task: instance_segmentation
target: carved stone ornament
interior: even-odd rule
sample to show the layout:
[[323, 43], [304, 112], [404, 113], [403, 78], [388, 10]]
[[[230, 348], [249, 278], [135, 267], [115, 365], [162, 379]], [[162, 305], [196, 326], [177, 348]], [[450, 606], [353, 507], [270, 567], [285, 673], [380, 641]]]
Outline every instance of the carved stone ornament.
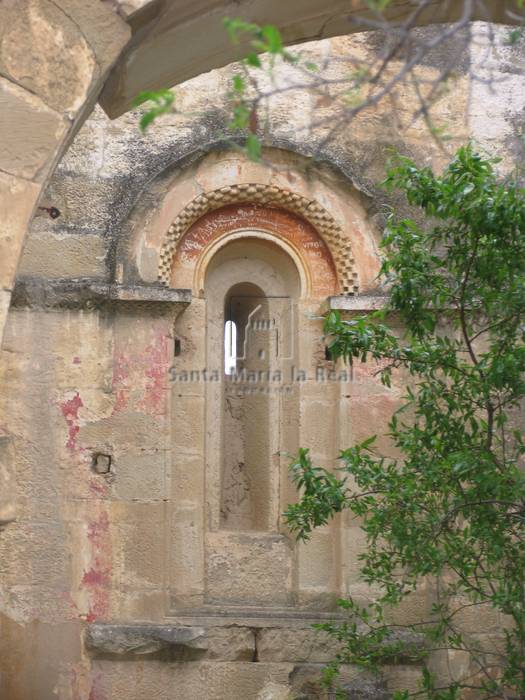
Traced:
[[179, 243], [192, 224], [206, 213], [232, 203], [251, 203], [279, 207], [289, 210], [302, 216], [314, 226], [328, 246], [334, 261], [342, 294], [354, 295], [359, 293], [358, 275], [356, 271], [350, 243], [337, 222], [319, 203], [277, 186], [261, 184], [237, 184], [228, 186], [200, 195], [191, 201], [179, 214], [169, 228], [160, 252], [158, 279], [161, 284], [169, 286], [173, 259]]

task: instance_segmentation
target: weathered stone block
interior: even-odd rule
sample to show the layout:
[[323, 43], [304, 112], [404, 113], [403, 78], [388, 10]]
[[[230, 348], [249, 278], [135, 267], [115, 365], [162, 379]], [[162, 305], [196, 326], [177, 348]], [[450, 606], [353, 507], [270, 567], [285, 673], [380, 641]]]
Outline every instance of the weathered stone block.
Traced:
[[352, 681], [341, 684], [341, 690], [345, 693], [344, 697], [348, 698], [348, 700], [390, 700], [392, 696], [387, 687], [386, 683], [382, 679], [372, 678], [358, 678]]
[[387, 687], [390, 692], [397, 690], [408, 690], [410, 694], [417, 693], [421, 688], [420, 684], [421, 680], [421, 669], [419, 665], [415, 664], [403, 665], [405, 664], [399, 664], [394, 666], [388, 665], [382, 666], [382, 675], [386, 681]]
[[208, 646], [207, 658], [223, 661], [253, 661], [255, 653], [255, 635], [253, 630], [247, 627], [227, 626], [222, 627], [213, 627], [209, 629], [207, 634]]
[[271, 683], [281, 686], [288, 684], [289, 675], [293, 667], [289, 664], [243, 663], [217, 663], [209, 662], [206, 667], [205, 675], [206, 681], [206, 697], [215, 700], [258, 700], [260, 694]]
[[124, 625], [92, 624], [86, 630], [85, 643], [89, 650], [98, 654], [114, 654], [119, 656], [152, 654], [165, 650], [189, 650], [203, 653], [208, 647], [205, 629], [200, 627], [191, 627], [160, 625]]
[[[329, 700], [327, 691], [323, 689], [321, 684], [323, 664], [307, 663], [309, 664], [297, 664], [290, 675], [290, 684], [293, 692], [292, 697], [296, 700]], [[353, 667], [347, 666], [343, 666], [340, 670], [340, 675], [339, 680], [341, 684], [350, 682], [356, 680], [359, 676], [359, 670]]]
[[299, 543], [298, 548], [299, 572], [299, 586], [301, 590], [308, 589], [323, 592], [334, 590], [335, 584], [333, 577], [333, 565], [336, 553], [333, 531], [333, 527], [331, 524], [315, 531], [308, 543]]
[[[4, 329], [6, 323], [11, 297], [11, 291], [4, 289], [0, 289], [0, 329]], [[1, 331], [0, 334], [1, 337]]]
[[57, 175], [59, 178], [62, 173], [73, 173], [78, 177], [79, 175], [92, 179], [97, 176], [104, 160], [104, 146], [105, 134], [104, 125], [95, 118], [95, 114], [92, 114], [90, 119], [85, 122], [75, 137], [74, 144], [64, 154], [57, 168]]
[[120, 572], [120, 579], [125, 589], [143, 589], [158, 588], [163, 578], [165, 566], [165, 555], [164, 540], [161, 529], [156, 526], [155, 522], [150, 522], [147, 518], [140, 522], [131, 524], [120, 525], [119, 539], [121, 543], [122, 561], [122, 568]]
[[252, 605], [265, 604], [280, 606], [290, 604], [292, 595], [291, 586], [291, 546], [284, 537], [277, 535], [259, 535], [250, 533], [236, 534], [227, 532], [209, 533], [206, 579], [207, 583], [207, 595], [210, 603], [243, 603]]
[[65, 133], [66, 125], [61, 116], [44, 104], [42, 100], [0, 76], [0, 169], [8, 173], [27, 179], [43, 179], [51, 164], [51, 160]]
[[[2, 214], [0, 222], [0, 288], [6, 289], [12, 289], [14, 279], [24, 235], [40, 190], [39, 186], [22, 179], [11, 176], [5, 173], [0, 173], [0, 210]], [[9, 134], [2, 132], [0, 138], [9, 138]], [[0, 112], [0, 121], [4, 118]]]
[[[203, 454], [198, 454], [194, 455], [185, 453], [184, 447], [180, 448], [178, 444], [175, 444], [171, 454], [171, 494], [175, 504], [181, 504], [186, 501], [190, 501], [203, 504], [205, 500], [204, 489], [205, 459]], [[202, 429], [200, 425], [195, 428], [198, 432]]]
[[57, 235], [52, 232], [29, 236], [21, 257], [18, 274], [51, 279], [56, 278], [105, 277], [106, 271], [105, 259], [107, 253], [106, 244], [101, 236], [89, 234], [81, 235]]
[[125, 454], [120, 456], [113, 469], [115, 476], [113, 491], [116, 498], [139, 501], [161, 500], [166, 497], [165, 488], [165, 461], [164, 454], [158, 452], [150, 454]]
[[46, 104], [60, 112], [76, 111], [82, 106], [94, 77], [99, 71], [93, 52], [75, 23], [53, 3], [43, 0], [18, 0], [14, 3], [8, 2], [4, 9], [6, 26], [0, 45], [0, 70], [31, 92], [39, 95]]
[[[315, 446], [315, 454], [322, 456], [326, 459], [330, 460], [337, 456], [337, 438], [335, 426], [328, 420], [323, 419], [326, 416], [331, 416], [331, 408], [334, 402], [310, 400], [302, 405], [300, 421], [301, 434], [308, 437], [309, 444]], [[334, 388], [331, 382], [327, 391]]]
[[107, 444], [115, 447], [115, 454], [117, 459], [117, 452], [125, 452], [129, 454], [134, 451], [138, 453], [148, 451], [154, 452], [162, 442], [162, 435], [159, 424], [149, 415], [136, 411], [123, 411], [99, 420], [95, 420], [82, 426], [79, 436], [82, 446], [95, 448], [100, 444]]
[[178, 455], [189, 455], [202, 454], [204, 450], [205, 424], [205, 399], [197, 396], [177, 396], [177, 390], [178, 382], [172, 382], [172, 404], [171, 417], [172, 425], [171, 429], [172, 443], [175, 448], [174, 457], [177, 461], [178, 470], [183, 468], [184, 458]]
[[[81, 177], [75, 172], [62, 172], [60, 178], [53, 178], [46, 190], [46, 202], [52, 203], [62, 214], [53, 224], [49, 219], [37, 219], [34, 225], [35, 233], [46, 233], [51, 228], [58, 233], [67, 234], [98, 234], [103, 236], [111, 226], [121, 222], [130, 205], [129, 198], [131, 191], [129, 180], [126, 187], [115, 178], [109, 180], [93, 177]], [[43, 221], [51, 223], [51, 227], [47, 226], [43, 231]]]
[[202, 604], [204, 592], [204, 559], [202, 511], [202, 504], [176, 501], [170, 530], [169, 565], [169, 573], [170, 587], [174, 598], [173, 602], [176, 607], [191, 607]]
[[257, 652], [258, 660], [266, 662], [306, 662], [323, 663], [333, 660], [342, 646], [325, 632], [315, 630], [311, 628], [301, 629], [271, 628], [263, 628], [257, 632]]
[[105, 72], [116, 60], [132, 34], [130, 28], [114, 10], [111, 3], [97, 2], [82, 0], [53, 0], [63, 11], [81, 30], [86, 41], [94, 52], [100, 72]]

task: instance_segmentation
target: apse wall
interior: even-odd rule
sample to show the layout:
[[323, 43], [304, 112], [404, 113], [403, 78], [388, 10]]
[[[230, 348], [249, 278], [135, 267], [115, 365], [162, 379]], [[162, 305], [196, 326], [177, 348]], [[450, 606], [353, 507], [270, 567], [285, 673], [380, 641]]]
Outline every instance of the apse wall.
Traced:
[[[16, 489], [15, 520], [0, 536], [2, 622], [0, 695], [13, 700], [109, 700], [195, 698], [232, 699], [319, 697], [318, 672], [336, 649], [309, 629], [311, 623], [333, 617], [336, 598], [349, 592], [365, 601], [371, 595], [357, 575], [362, 534], [355, 522], [341, 520], [318, 532], [308, 547], [297, 546], [278, 515], [295, 494], [286, 477], [286, 455], [275, 455], [261, 495], [272, 506], [251, 520], [241, 508], [236, 528], [220, 522], [228, 477], [215, 437], [228, 434], [224, 421], [224, 393], [199, 375], [195, 382], [172, 380], [208, 368], [210, 352], [221, 366], [222, 341], [210, 342], [212, 323], [221, 339], [224, 297], [214, 307], [210, 273], [226, 247], [243, 238], [259, 242], [241, 254], [273, 274], [260, 246], [278, 246], [300, 281], [278, 287], [277, 297], [290, 301], [297, 317], [295, 367], [311, 378], [264, 408], [264, 416], [281, 416], [276, 451], [310, 443], [315, 458], [334, 465], [338, 449], [381, 429], [399, 399], [401, 386], [381, 387], [373, 366], [360, 366], [353, 375], [342, 375], [326, 355], [320, 319], [332, 296], [352, 297], [357, 313], [385, 292], [378, 278], [378, 247], [386, 214], [401, 200], [379, 187], [392, 144], [421, 163], [440, 168], [448, 158], [420, 121], [402, 131], [390, 112], [366, 112], [330, 144], [305, 130], [316, 96], [301, 92], [278, 98], [271, 109], [262, 164], [249, 162], [227, 137], [227, 114], [220, 97], [227, 90], [232, 68], [204, 74], [177, 89], [179, 107], [193, 117], [166, 116], [141, 136], [134, 111], [111, 123], [97, 108], [61, 162], [41, 205], [60, 210], [58, 219], [41, 210], [32, 225], [19, 270], [3, 348], [0, 406], [4, 443], [11, 452]], [[445, 145], [449, 152], [472, 135], [488, 148], [503, 147], [508, 167], [517, 155], [522, 104], [512, 84], [510, 48], [484, 66], [511, 77], [487, 108], [487, 84], [460, 78], [439, 106], [440, 117], [453, 126], [454, 139]], [[326, 41], [307, 47], [314, 57], [346, 50], [351, 43], [364, 53], [375, 50], [375, 36]], [[385, 668], [384, 682], [389, 688], [414, 686], [417, 669], [401, 660], [397, 667]], [[432, 604], [432, 590], [421, 589], [403, 616], [414, 619]], [[369, 679], [347, 668], [347, 680], [366, 690]], [[444, 56], [437, 53], [423, 69], [433, 76]], [[500, 620], [485, 618], [484, 634], [497, 630]], [[249, 261], [240, 283], [265, 284], [249, 278]], [[457, 68], [462, 76], [472, 56]], [[269, 418], [268, 435], [277, 435]], [[481, 621], [464, 620], [471, 629]], [[407, 93], [407, 108], [416, 99]]]

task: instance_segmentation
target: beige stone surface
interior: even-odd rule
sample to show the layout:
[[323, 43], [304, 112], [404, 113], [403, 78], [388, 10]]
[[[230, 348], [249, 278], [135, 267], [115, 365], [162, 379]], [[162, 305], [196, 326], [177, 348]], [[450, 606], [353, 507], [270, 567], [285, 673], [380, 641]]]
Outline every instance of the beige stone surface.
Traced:
[[67, 130], [67, 125], [61, 114], [48, 107], [43, 100], [0, 76], [0, 169], [13, 175], [28, 179], [42, 180], [47, 173], [53, 157]]
[[0, 529], [15, 519], [17, 515], [15, 458], [12, 440], [10, 436], [0, 434]]
[[115, 2], [119, 8], [126, 16], [131, 15], [136, 12], [148, 6], [153, 0], [115, 0]]
[[[234, 626], [224, 626], [210, 629], [207, 636], [209, 647], [206, 656], [210, 659], [215, 659], [223, 661], [243, 661], [250, 662], [254, 660], [256, 651], [256, 633], [253, 629]], [[258, 661], [263, 660], [258, 657]]]
[[22, 0], [16, 3], [7, 3], [3, 8], [4, 30], [0, 45], [0, 70], [29, 91], [38, 95], [46, 104], [59, 112], [67, 112], [79, 109], [83, 104], [97, 68], [95, 55], [75, 22], [52, 3], [42, 0]]
[[305, 663], [309, 662], [326, 663], [333, 659], [340, 650], [340, 644], [331, 638], [324, 632], [315, 630], [311, 628], [301, 629], [266, 628], [261, 630], [257, 633], [257, 650], [259, 662], [296, 662]]
[[27, 275], [47, 278], [104, 277], [106, 272], [105, 259], [107, 252], [104, 241], [100, 236], [88, 234], [80, 235], [58, 235], [51, 232], [31, 237], [25, 245], [18, 270], [19, 275]]
[[130, 36], [130, 28], [115, 12], [110, 3], [104, 2], [95, 3], [84, 0], [53, 0], [55, 5], [61, 9], [64, 15], [72, 21], [80, 30], [85, 40], [95, 55], [97, 65], [101, 78], [111, 68], [120, 55]]
[[257, 700], [290, 700], [291, 696], [290, 689], [288, 685], [282, 685], [271, 682], [266, 684], [257, 696]]
[[100, 661], [95, 664], [92, 675], [92, 684], [101, 695], [110, 693], [112, 697], [124, 697], [130, 700], [174, 700], [193, 700], [196, 696], [213, 700], [258, 700], [259, 693], [269, 686], [285, 686], [293, 669], [292, 665], [283, 664], [245, 663], [230, 663], [168, 664], [156, 661], [134, 663], [124, 674], [127, 664], [111, 661]]
[[3, 330], [6, 322], [11, 298], [11, 290], [0, 289], [0, 323]]
[[0, 210], [2, 214], [0, 222], [0, 287], [5, 290], [11, 290], [18, 262], [18, 242], [23, 236], [30, 220], [40, 190], [39, 186], [24, 179], [0, 172]]
[[261, 535], [254, 533], [238, 533], [221, 532], [209, 534], [207, 538], [207, 561], [206, 565], [207, 597], [209, 602], [239, 605], [267, 605], [276, 607], [285, 606], [291, 602], [291, 550], [290, 545], [283, 536]]

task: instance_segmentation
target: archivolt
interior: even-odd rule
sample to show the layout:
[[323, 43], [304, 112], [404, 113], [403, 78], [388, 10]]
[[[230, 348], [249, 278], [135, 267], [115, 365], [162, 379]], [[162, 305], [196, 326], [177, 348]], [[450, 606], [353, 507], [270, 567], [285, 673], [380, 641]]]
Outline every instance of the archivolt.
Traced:
[[158, 279], [161, 284], [169, 286], [173, 259], [178, 245], [185, 233], [195, 221], [208, 212], [228, 204], [241, 203], [251, 203], [278, 206], [291, 211], [302, 216], [314, 226], [328, 246], [333, 258], [342, 292], [348, 295], [357, 294], [359, 290], [358, 279], [350, 243], [337, 222], [319, 203], [285, 189], [270, 185], [258, 184], [235, 184], [199, 195], [184, 208], [169, 228], [160, 252]]

